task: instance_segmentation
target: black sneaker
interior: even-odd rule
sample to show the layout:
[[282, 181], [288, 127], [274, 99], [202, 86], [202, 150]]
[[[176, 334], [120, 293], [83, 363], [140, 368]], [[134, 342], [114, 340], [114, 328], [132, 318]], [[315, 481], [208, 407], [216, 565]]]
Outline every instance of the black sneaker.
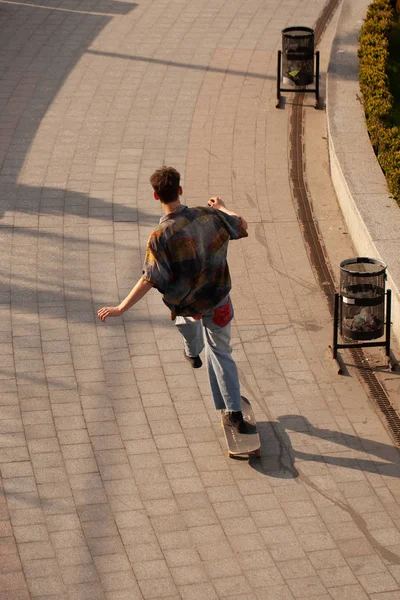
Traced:
[[193, 368], [200, 368], [202, 365], [203, 364], [201, 359], [200, 356], [192, 357], [188, 356], [184, 351], [184, 355], [185, 357], [190, 363]]
[[244, 420], [242, 411], [234, 411], [230, 412], [225, 412], [222, 417], [224, 425], [232, 427], [235, 431], [241, 434], [251, 434], [256, 432], [256, 427]]

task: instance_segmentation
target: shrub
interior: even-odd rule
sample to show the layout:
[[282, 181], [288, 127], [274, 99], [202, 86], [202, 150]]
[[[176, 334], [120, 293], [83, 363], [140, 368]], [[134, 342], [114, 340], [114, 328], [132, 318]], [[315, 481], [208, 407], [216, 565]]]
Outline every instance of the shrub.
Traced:
[[363, 96], [367, 127], [373, 147], [381, 167], [385, 174], [389, 190], [400, 203], [400, 139], [398, 127], [393, 127], [390, 117], [393, 107], [393, 97], [389, 88], [389, 81], [386, 69], [389, 55], [389, 46], [388, 35], [395, 18], [394, 5], [394, 0], [375, 0], [368, 8], [366, 18], [361, 31], [359, 52], [360, 68], [359, 78], [361, 91]]

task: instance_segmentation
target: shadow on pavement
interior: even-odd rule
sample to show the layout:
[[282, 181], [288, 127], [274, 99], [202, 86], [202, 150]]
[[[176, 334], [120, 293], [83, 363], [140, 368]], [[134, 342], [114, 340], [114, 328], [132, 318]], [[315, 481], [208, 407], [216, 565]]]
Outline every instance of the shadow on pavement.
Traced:
[[[151, 212], [140, 210], [134, 205], [120, 205], [95, 197], [90, 196], [89, 193], [75, 192], [64, 189], [47, 187], [43, 188], [14, 183], [13, 185], [8, 184], [6, 190], [3, 185], [1, 190], [7, 193], [5, 197], [0, 200], [0, 219], [9, 211], [13, 211], [18, 217], [18, 214], [37, 216], [41, 218], [48, 217], [55, 217], [54, 221], [46, 223], [43, 227], [49, 229], [66, 226], [74, 227], [87, 224], [88, 220], [94, 220], [105, 221], [105, 224], [119, 222], [136, 222], [140, 221], [141, 225], [157, 226], [161, 213], [158, 208]], [[63, 224], [60, 220], [57, 224], [57, 216], [61, 219], [65, 217], [71, 217], [71, 222]], [[18, 234], [18, 221], [14, 228]], [[19, 231], [25, 233], [26, 227]]]
[[[54, 5], [43, 6], [21, 0], [4, 0], [0, 5], [0, 26], [2, 33], [0, 44], [3, 94], [0, 100], [0, 126], [2, 133], [0, 148], [0, 164], [3, 168], [0, 184], [0, 218], [10, 211], [33, 214], [54, 214], [51, 206], [58, 208], [56, 200], [62, 195], [62, 209], [75, 215], [77, 210], [85, 211], [88, 199], [85, 195], [58, 188], [25, 185], [20, 183], [20, 173], [43, 118], [73, 69], [102, 30], [117, 16], [126, 15], [136, 8], [137, 4], [123, 1], [101, 0], [94, 3], [90, 0], [82, 0], [78, 3], [74, 0], [54, 1]], [[110, 210], [110, 204], [99, 199], [90, 199], [90, 207], [95, 217]], [[122, 220], [128, 220], [135, 212], [121, 207], [119, 211]]]
[[270, 79], [274, 80], [277, 78], [273, 75], [268, 75], [264, 73], [254, 73], [250, 71], [244, 71], [231, 69], [227, 68], [227, 69], [198, 64], [185, 63], [163, 59], [143, 56], [101, 51], [97, 50], [88, 50], [87, 53], [101, 56], [117, 58], [153, 64], [164, 65], [169, 67], [173, 67], [194, 70], [201, 70], [214, 73], [218, 73], [243, 77], [262, 79]]
[[[400, 477], [400, 454], [398, 448], [384, 443], [333, 430], [315, 427], [307, 418], [297, 415], [283, 415], [275, 422], [259, 422], [258, 426], [264, 455], [259, 459], [251, 457], [250, 464], [255, 470], [271, 477], [286, 479], [298, 478], [299, 473], [296, 467], [296, 460], [324, 463], [331, 466], [362, 471], [396, 478]], [[326, 450], [317, 453], [300, 451], [294, 448], [289, 435], [288, 431], [294, 431], [301, 435], [314, 439], [316, 444], [326, 445]], [[348, 451], [349, 456], [342, 456], [343, 449]], [[363, 453], [368, 457], [363, 459]]]
[[57, 0], [52, 4], [51, 0], [48, 5], [36, 5], [33, 1], [15, 0], [2, 0], [1, 7], [2, 11], [15, 9], [23, 7], [27, 9], [50, 11], [55, 11], [111, 16], [127, 14], [138, 5], [136, 3], [124, 2], [119, 0], [116, 3], [115, 0], [97, 0], [94, 7], [93, 0], [79, 0], [79, 4], [74, 0], [63, 0], [62, 4]]

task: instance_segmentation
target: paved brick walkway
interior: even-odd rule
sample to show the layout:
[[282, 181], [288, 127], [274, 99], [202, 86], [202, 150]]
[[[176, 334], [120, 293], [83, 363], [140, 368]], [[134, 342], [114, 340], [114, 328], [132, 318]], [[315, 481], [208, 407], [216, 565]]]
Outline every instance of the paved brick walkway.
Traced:
[[[0, 499], [0, 600], [159, 600], [290, 600], [314, 597], [320, 600], [398, 600], [400, 596], [400, 469], [398, 453], [356, 377], [338, 378], [324, 352], [332, 331], [329, 314], [310, 267], [293, 205], [288, 177], [288, 114], [274, 109], [276, 52], [281, 42], [281, 28], [292, 24], [313, 25], [326, 0], [140, 0], [133, 2], [105, 0], [22, 2], [0, 1], [0, 139], [1, 167], [0, 461], [2, 488]], [[188, 205], [204, 204], [209, 195], [220, 194], [250, 222], [250, 238], [231, 244], [230, 257], [236, 314], [233, 343], [244, 391], [254, 403], [263, 442], [262, 461], [228, 460], [204, 369], [194, 372], [182, 357], [181, 342], [156, 291], [121, 319], [100, 324], [94, 311], [105, 303], [114, 304], [127, 293], [139, 275], [147, 238], [160, 216], [147, 179], [153, 170], [164, 162], [181, 169]], [[321, 225], [326, 231], [340, 219], [334, 200]], [[321, 139], [324, 124], [312, 121]]]

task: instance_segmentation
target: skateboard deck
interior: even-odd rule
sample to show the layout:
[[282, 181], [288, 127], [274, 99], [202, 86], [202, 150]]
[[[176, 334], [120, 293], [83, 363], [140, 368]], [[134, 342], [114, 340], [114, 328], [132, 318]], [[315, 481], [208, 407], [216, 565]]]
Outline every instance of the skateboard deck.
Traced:
[[[246, 454], [255, 454], [256, 456], [260, 456], [260, 448], [261, 446], [260, 439], [257, 429], [255, 433], [247, 434], [243, 434], [237, 433], [230, 425], [225, 425], [221, 419], [222, 424], [228, 449], [228, 455], [231, 457]], [[242, 410], [244, 419], [256, 427], [256, 422], [251, 404], [246, 398], [242, 396]]]

